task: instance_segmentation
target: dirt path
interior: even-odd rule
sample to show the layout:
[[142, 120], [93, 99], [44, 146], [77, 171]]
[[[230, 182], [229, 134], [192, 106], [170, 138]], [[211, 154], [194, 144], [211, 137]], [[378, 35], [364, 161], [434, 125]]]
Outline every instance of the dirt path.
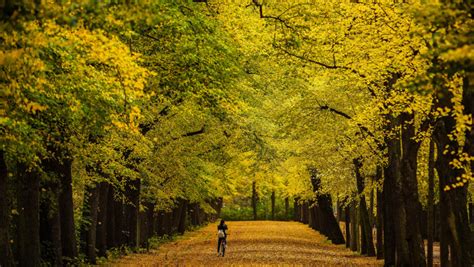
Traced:
[[225, 258], [217, 256], [216, 224], [212, 224], [199, 230], [186, 234], [177, 241], [162, 246], [158, 249], [147, 254], [136, 254], [128, 256], [109, 264], [109, 266], [220, 266], [226, 265], [239, 266], [247, 265], [258, 266], [264, 265], [295, 266], [382, 266], [384, 261], [377, 261], [373, 258], [363, 257], [346, 249], [343, 245], [333, 245], [325, 238], [307, 226], [296, 222], [252, 221], [244, 221], [242, 222], [228, 222], [229, 229], [228, 244]]

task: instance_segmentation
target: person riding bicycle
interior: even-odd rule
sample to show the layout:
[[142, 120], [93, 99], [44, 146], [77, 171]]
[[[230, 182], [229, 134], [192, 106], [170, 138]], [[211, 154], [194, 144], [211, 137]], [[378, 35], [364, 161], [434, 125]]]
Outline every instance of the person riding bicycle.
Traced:
[[[218, 232], [218, 247], [217, 245], [218, 256], [222, 255], [223, 257], [224, 255], [226, 246], [226, 242], [227, 232], [228, 228], [224, 220], [221, 220], [219, 225], [217, 226]], [[222, 252], [221, 254], [220, 250], [222, 244]]]

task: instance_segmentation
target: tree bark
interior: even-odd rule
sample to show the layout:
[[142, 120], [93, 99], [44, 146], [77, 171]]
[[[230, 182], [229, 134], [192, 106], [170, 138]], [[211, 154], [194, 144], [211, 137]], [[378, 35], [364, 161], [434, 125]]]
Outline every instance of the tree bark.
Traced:
[[70, 159], [64, 158], [62, 162], [59, 163], [60, 178], [61, 184], [61, 188], [59, 196], [59, 212], [61, 220], [61, 232], [62, 252], [63, 260], [67, 263], [71, 263], [75, 260], [78, 255], [77, 250], [77, 246], [75, 232], [74, 216], [74, 212], [72, 192], [72, 160]]
[[427, 267], [433, 267], [433, 252], [434, 230], [434, 171], [435, 165], [434, 167], [435, 161], [434, 156], [435, 150], [434, 146], [434, 142], [431, 138], [430, 143], [429, 150], [428, 173], [428, 181], [427, 212]]
[[188, 202], [187, 200], [181, 200], [181, 202], [179, 212], [179, 218], [177, 224], [178, 222], [178, 227], [177, 229], [180, 234], [184, 234], [184, 233], [186, 229], [186, 214]]
[[296, 221], [301, 221], [301, 216], [300, 212], [301, 210], [299, 202], [299, 198], [294, 198], [294, 210], [293, 219]]
[[19, 215], [18, 218], [18, 254], [19, 266], [40, 266], [40, 235], [39, 231], [40, 227], [39, 220], [39, 193], [40, 177], [36, 170], [31, 170], [25, 165], [20, 163], [18, 167], [17, 194], [17, 203]]
[[[376, 199], [377, 197], [376, 222], [376, 239], [377, 245], [376, 243], [377, 249], [376, 247], [377, 253], [377, 259], [382, 259], [384, 258], [383, 235], [383, 209], [384, 205], [383, 196], [383, 191], [378, 188], [377, 187]], [[382, 168], [379, 166], [377, 166], [376, 175], [376, 180], [380, 182], [383, 178]]]
[[41, 256], [43, 261], [54, 266], [63, 266], [62, 253], [61, 222], [59, 211], [60, 178], [59, 174], [60, 166], [58, 160], [52, 158], [47, 159], [43, 159], [41, 163], [43, 170], [49, 178], [41, 184], [42, 188], [40, 195], [40, 230], [41, 252]]
[[[391, 138], [385, 137], [385, 143], [387, 144], [388, 158], [388, 163], [384, 170], [383, 193], [384, 206], [383, 207], [384, 247], [384, 258], [385, 266], [396, 266], [396, 252], [397, 248], [396, 243], [396, 233], [394, 216], [397, 216], [397, 204], [395, 200], [397, 195], [395, 191], [400, 169], [399, 165], [400, 149], [400, 142], [399, 138]], [[399, 123], [398, 119], [390, 116], [390, 124], [387, 128], [387, 130], [398, 127]]]
[[290, 207], [289, 198], [287, 197], [285, 197], [285, 220], [288, 220], [290, 215], [289, 213], [290, 209], [289, 205]]
[[106, 182], [102, 182], [99, 184], [98, 209], [96, 231], [96, 246], [98, 251], [98, 255], [102, 257], [106, 256], [107, 248], [107, 226], [108, 220], [107, 216], [108, 210], [107, 212], [108, 202], [108, 193], [110, 185]]
[[164, 224], [163, 224], [165, 212], [161, 210], [157, 212], [155, 221], [156, 227], [155, 225], [156, 233], [158, 236], [162, 236], [165, 234], [164, 229]]
[[139, 219], [138, 221], [140, 203], [141, 181], [140, 179], [136, 179], [132, 181], [132, 185], [133, 187], [130, 201], [132, 202], [131, 211], [132, 211], [130, 221], [130, 236], [132, 243], [129, 245], [137, 247], [139, 243]]
[[145, 237], [146, 237], [146, 240], [145, 241], [148, 246], [148, 239], [149, 239], [154, 236], [156, 232], [154, 220], [155, 220], [155, 215], [154, 217], [155, 211], [154, 212], [155, 204], [153, 203], [148, 202], [145, 204], [146, 208], [146, 221], [147, 221], [146, 225], [147, 229]]
[[256, 220], [257, 220], [257, 203], [258, 197], [256, 189], [256, 182], [255, 180], [252, 184], [252, 201], [253, 215], [253, 219]]
[[[441, 247], [441, 264], [446, 267], [448, 263], [447, 256], [449, 251], [452, 266], [468, 266], [472, 265], [473, 250], [473, 242], [467, 214], [467, 183], [462, 186], [452, 187], [458, 182], [456, 178], [461, 176], [462, 171], [458, 169], [453, 169], [449, 163], [456, 157], [450, 153], [443, 153], [449, 146], [449, 151], [457, 151], [459, 147], [457, 142], [450, 140], [449, 135], [455, 127], [456, 123], [453, 117], [443, 117], [438, 120], [435, 127], [434, 134], [438, 149], [437, 154], [436, 167], [439, 176], [440, 208], [440, 217], [441, 231], [440, 235]], [[450, 186], [450, 190], [445, 191], [446, 186]]]
[[118, 200], [114, 200], [114, 212], [115, 218], [114, 223], [115, 221], [114, 238], [116, 247], [120, 247], [126, 243], [126, 239], [124, 233], [124, 223], [125, 225], [124, 218], [124, 205], [122, 200], [120, 199], [116, 199]]
[[113, 248], [118, 246], [118, 241], [116, 238], [116, 220], [117, 220], [115, 216], [116, 212], [116, 202], [114, 194], [115, 194], [115, 190], [113, 186], [111, 184], [109, 187], [107, 199], [107, 215], [106, 213], [107, 221], [107, 234], [106, 232], [107, 240], [107, 248]]
[[99, 195], [99, 186], [95, 184], [86, 188], [85, 204], [84, 205], [83, 219], [85, 220], [82, 231], [85, 239], [85, 244], [84, 251], [89, 262], [95, 265], [97, 256], [96, 249], [96, 234], [98, 213]]
[[469, 220], [470, 224], [474, 224], [474, 203], [470, 202], [472, 203], [469, 203]]
[[406, 213], [399, 218], [405, 218], [404, 225], [400, 225], [399, 231], [404, 231], [402, 239], [395, 241], [398, 243], [403, 242], [403, 253], [405, 253], [405, 245], [408, 249], [408, 254], [403, 256], [403, 261], [399, 264], [408, 264], [411, 266], [426, 266], [426, 260], [424, 250], [424, 245], [420, 227], [420, 206], [418, 194], [417, 165], [418, 152], [421, 142], [414, 139], [415, 137], [415, 127], [414, 123], [415, 117], [413, 113], [402, 113], [400, 117], [402, 121], [402, 148], [403, 152], [401, 156], [401, 177], [402, 206], [403, 208], [400, 214]]
[[275, 220], [275, 192], [273, 189], [271, 196], [271, 220]]
[[351, 227], [351, 222], [350, 217], [351, 219], [351, 214], [350, 209], [351, 211], [350, 204], [348, 204], [344, 207], [345, 215], [345, 220], [346, 244], [346, 248], [350, 248], [351, 240], [351, 233], [350, 225]]
[[355, 201], [351, 201], [353, 202], [350, 205], [350, 239], [350, 249], [353, 251], [358, 251], [359, 230], [358, 221], [357, 210], [357, 206]]
[[42, 261], [54, 266], [63, 266], [62, 255], [61, 233], [60, 222], [60, 218], [58, 208], [58, 194], [59, 188], [50, 188], [46, 190], [50, 193], [44, 198], [42, 197], [40, 208], [40, 230], [41, 252]]
[[313, 224], [313, 229], [317, 231], [321, 231], [322, 226], [321, 225], [320, 217], [322, 217], [319, 214], [319, 208], [317, 205], [313, 205], [311, 209], [311, 213]]
[[371, 226], [364, 193], [364, 189], [365, 185], [364, 183], [364, 179], [361, 174], [360, 169], [362, 166], [362, 162], [358, 159], [354, 159], [353, 162], [355, 169], [356, 180], [359, 197], [360, 198], [359, 205], [359, 212], [362, 236], [361, 241], [362, 239], [361, 246], [361, 253], [370, 256], [375, 256], [375, 249], [373, 243], [372, 229]]
[[309, 206], [307, 201], [304, 201], [302, 205], [302, 223], [307, 224], [309, 223]]
[[328, 194], [323, 194], [319, 193], [321, 182], [316, 169], [314, 167], [310, 167], [309, 169], [312, 187], [313, 187], [313, 191], [316, 195], [318, 210], [317, 217], [321, 217], [321, 222], [320, 226], [323, 231], [323, 234], [327, 236], [329, 240], [331, 240], [333, 244], [344, 244], [345, 241], [338, 223], [333, 213], [331, 196]]
[[9, 191], [8, 184], [8, 172], [4, 154], [4, 150], [0, 150], [0, 266], [8, 267], [13, 265], [13, 257], [10, 245], [9, 229], [10, 227], [10, 206], [8, 198]]

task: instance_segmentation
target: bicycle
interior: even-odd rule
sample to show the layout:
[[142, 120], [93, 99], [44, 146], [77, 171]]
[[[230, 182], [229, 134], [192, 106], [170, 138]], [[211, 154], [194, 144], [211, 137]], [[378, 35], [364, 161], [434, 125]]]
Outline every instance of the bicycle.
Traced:
[[220, 250], [218, 252], [218, 256], [221, 256], [221, 254], [223, 258], [225, 254], [225, 250], [227, 246], [226, 238], [221, 238], [223, 239], [219, 239], [220, 244], [219, 245]]

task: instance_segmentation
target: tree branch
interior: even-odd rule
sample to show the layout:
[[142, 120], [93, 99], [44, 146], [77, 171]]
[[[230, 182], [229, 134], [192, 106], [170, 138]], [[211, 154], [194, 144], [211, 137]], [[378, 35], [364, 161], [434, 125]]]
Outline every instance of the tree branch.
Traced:
[[[378, 140], [375, 136], [368, 128], [363, 125], [359, 123], [356, 123], [357, 127], [359, 128], [361, 132], [366, 134], [374, 139], [374, 141], [377, 145], [377, 148], [382, 150], [385, 149], [385, 144], [379, 142]], [[325, 105], [319, 105], [319, 109], [322, 110], [327, 110], [345, 118], [350, 120], [352, 117], [346, 113], [344, 112], [331, 107], [330, 108], [327, 104]]]
[[259, 12], [260, 18], [264, 18], [277, 20], [278, 21], [288, 28], [294, 30], [294, 27], [293, 27], [287, 23], [284, 19], [281, 18], [281, 15], [277, 16], [265, 15], [263, 13], [263, 4], [261, 3], [257, 0], [252, 0], [253, 4], [257, 7], [259, 8]]
[[346, 113], [335, 109], [331, 107], [330, 107], [326, 104], [327, 105], [319, 106], [320, 110], [328, 110], [343, 117], [347, 119], [352, 119], [352, 117], [347, 114]]
[[188, 137], [197, 135], [201, 134], [205, 132], [205, 125], [204, 125], [201, 127], [202, 128], [196, 131], [186, 133], [181, 136], [182, 137]]

